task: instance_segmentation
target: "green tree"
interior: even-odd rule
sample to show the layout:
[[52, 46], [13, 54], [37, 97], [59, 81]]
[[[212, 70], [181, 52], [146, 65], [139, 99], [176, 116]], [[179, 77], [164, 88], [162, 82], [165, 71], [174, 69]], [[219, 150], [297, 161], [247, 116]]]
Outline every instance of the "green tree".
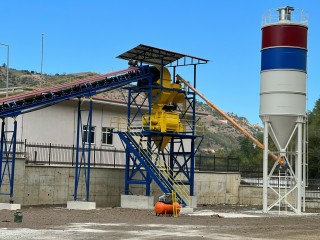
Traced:
[[320, 99], [318, 99], [315, 104], [315, 106], [313, 110], [309, 113], [308, 120], [308, 170], [309, 178], [320, 178]]
[[[234, 152], [236, 153], [234, 153], [238, 158], [239, 156], [241, 168], [257, 168], [262, 166], [263, 153], [262, 149], [261, 149], [253, 143], [250, 139], [246, 137], [242, 137], [240, 140], [240, 149]], [[257, 134], [259, 135], [255, 136], [260, 142], [262, 139], [262, 134]]]

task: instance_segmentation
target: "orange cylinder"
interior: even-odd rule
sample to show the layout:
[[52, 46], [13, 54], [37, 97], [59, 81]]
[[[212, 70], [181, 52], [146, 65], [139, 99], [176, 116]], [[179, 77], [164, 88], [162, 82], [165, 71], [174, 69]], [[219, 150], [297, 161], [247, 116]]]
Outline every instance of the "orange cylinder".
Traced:
[[172, 204], [168, 204], [161, 202], [157, 202], [154, 207], [154, 209], [156, 213], [156, 215], [167, 215], [165, 214], [172, 215], [173, 213], [173, 208], [174, 204], [177, 210], [177, 214], [178, 213], [180, 212], [180, 208], [181, 208], [179, 204], [179, 203], [176, 202]]

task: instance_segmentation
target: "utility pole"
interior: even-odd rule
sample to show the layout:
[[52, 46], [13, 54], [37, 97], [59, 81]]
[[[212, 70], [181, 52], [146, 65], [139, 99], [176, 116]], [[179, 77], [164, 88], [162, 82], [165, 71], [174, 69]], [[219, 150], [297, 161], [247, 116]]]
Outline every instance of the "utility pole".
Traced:
[[43, 68], [43, 57], [44, 43], [44, 33], [42, 33], [42, 43], [41, 58], [41, 74], [42, 76]]
[[7, 64], [6, 68], [7, 72], [6, 70], [6, 97], [8, 97], [8, 86], [9, 70], [9, 45], [7, 44], [0, 43], [0, 45], [7, 47], [7, 62], [6, 66]]

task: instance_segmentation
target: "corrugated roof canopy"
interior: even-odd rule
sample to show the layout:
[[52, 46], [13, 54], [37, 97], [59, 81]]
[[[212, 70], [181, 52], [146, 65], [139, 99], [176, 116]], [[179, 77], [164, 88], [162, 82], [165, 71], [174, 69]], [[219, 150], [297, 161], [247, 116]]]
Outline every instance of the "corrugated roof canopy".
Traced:
[[206, 64], [209, 60], [175, 52], [162, 49], [141, 44], [136, 47], [118, 56], [117, 58], [128, 60], [136, 60], [147, 64], [160, 65], [167, 66], [165, 65], [174, 66], [181, 66], [201, 64]]

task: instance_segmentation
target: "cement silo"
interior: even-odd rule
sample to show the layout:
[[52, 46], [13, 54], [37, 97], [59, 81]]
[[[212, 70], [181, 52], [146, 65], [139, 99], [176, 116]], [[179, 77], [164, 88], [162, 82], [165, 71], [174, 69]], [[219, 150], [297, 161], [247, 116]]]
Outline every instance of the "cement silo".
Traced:
[[[267, 212], [275, 206], [280, 206], [284, 200], [286, 206], [290, 206], [297, 213], [301, 213], [301, 199], [304, 189], [302, 185], [306, 182], [302, 179], [307, 174], [302, 174], [303, 166], [303, 155], [305, 151], [305, 138], [304, 133], [306, 118], [306, 84], [307, 62], [307, 34], [308, 28], [304, 18], [297, 20], [292, 17], [294, 8], [288, 6], [278, 9], [278, 19], [274, 21], [265, 22], [262, 27], [261, 73], [260, 78], [260, 117], [264, 124], [264, 189], [263, 198], [264, 212]], [[270, 136], [277, 149], [276, 153], [283, 159], [283, 166], [281, 166], [284, 172], [289, 175], [294, 183], [291, 191], [291, 195], [296, 190], [294, 204], [290, 203], [286, 200], [289, 196], [277, 190], [279, 199], [268, 207], [268, 192], [267, 188], [274, 190], [270, 184], [270, 180], [274, 174], [275, 165], [269, 173], [267, 152], [269, 151], [268, 144], [268, 137]]]

